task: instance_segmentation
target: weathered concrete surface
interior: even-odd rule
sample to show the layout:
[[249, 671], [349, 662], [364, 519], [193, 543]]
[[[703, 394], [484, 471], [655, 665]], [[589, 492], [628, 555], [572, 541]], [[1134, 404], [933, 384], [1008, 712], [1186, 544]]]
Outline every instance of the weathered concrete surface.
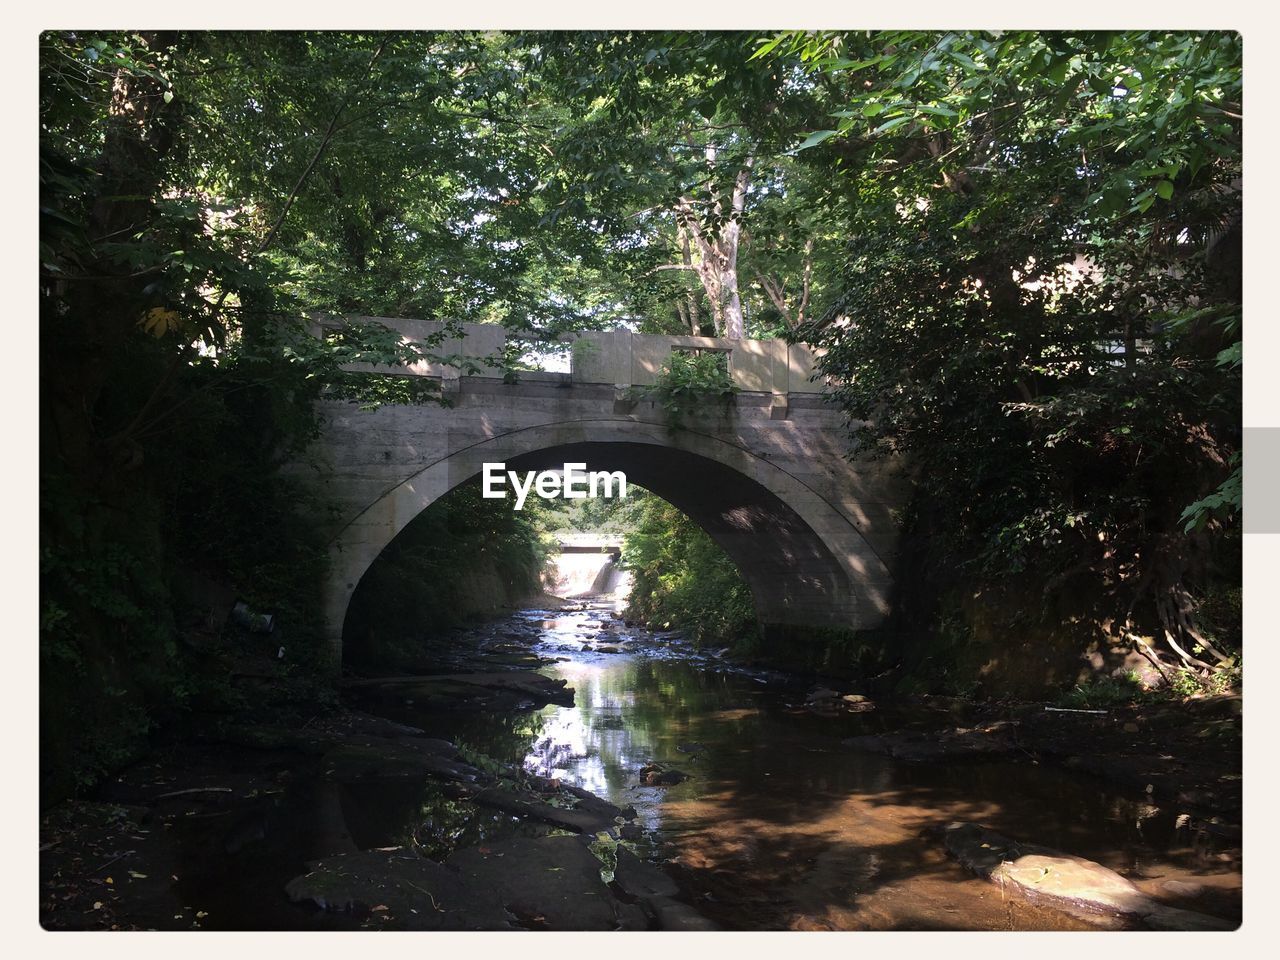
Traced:
[[575, 382], [647, 385], [654, 384], [673, 350], [718, 352], [725, 354], [729, 373], [737, 386], [744, 391], [772, 393], [778, 395], [823, 393], [824, 385], [813, 380], [815, 358], [812, 350], [803, 344], [789, 344], [781, 340], [730, 340], [722, 338], [654, 335], [615, 330], [584, 332], [573, 337], [572, 377]]
[[[322, 433], [292, 470], [313, 485], [330, 510], [316, 519], [327, 527], [332, 558], [325, 613], [335, 659], [340, 662], [342, 633], [348, 604], [367, 567], [401, 530], [434, 501], [462, 483], [478, 478], [485, 462], [505, 462], [510, 470], [559, 468], [564, 462], [586, 462], [588, 470], [624, 470], [629, 482], [646, 487], [684, 511], [727, 551], [751, 586], [760, 618], [764, 624], [866, 628], [877, 626], [887, 612], [892, 563], [897, 543], [897, 511], [904, 499], [904, 482], [895, 463], [849, 457], [848, 428], [841, 413], [812, 392], [776, 394], [779, 377], [789, 384], [807, 370], [810, 358], [760, 342], [779, 372], [765, 391], [745, 392], [672, 430], [658, 404], [627, 399], [624, 383], [589, 383], [572, 374], [531, 373], [511, 384], [491, 375], [441, 379], [451, 405], [391, 406], [368, 412], [337, 401], [321, 404]], [[650, 353], [660, 345], [644, 341]]]

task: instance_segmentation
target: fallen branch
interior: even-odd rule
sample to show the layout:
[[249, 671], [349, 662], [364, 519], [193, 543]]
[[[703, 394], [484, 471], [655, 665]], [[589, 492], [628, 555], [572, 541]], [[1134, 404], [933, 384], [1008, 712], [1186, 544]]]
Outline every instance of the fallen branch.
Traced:
[[1052, 707], [1047, 706], [1043, 708], [1047, 712], [1080, 713], [1078, 714], [1098, 714], [1105, 715], [1110, 712], [1106, 710], [1094, 709], [1062, 708]]
[[174, 791], [159, 795], [155, 799], [160, 800], [182, 796], [203, 793], [232, 793], [234, 789], [226, 787], [197, 787]]

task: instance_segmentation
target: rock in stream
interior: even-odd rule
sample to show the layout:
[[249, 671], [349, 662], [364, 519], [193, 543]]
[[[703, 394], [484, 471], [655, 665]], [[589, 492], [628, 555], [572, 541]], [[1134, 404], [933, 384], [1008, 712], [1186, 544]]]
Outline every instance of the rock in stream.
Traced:
[[1033, 902], [1043, 902], [1071, 914], [1117, 926], [1135, 926], [1164, 930], [1235, 930], [1236, 924], [1196, 912], [1170, 907], [1151, 898], [1126, 878], [1098, 863], [1049, 848], [1019, 842], [974, 823], [951, 823], [944, 830], [946, 850], [969, 871], [1006, 889], [1015, 891]]

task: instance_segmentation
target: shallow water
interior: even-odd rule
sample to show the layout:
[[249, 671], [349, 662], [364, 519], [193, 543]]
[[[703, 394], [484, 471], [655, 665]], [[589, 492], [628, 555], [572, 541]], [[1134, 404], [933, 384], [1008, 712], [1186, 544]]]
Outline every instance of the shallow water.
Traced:
[[[522, 716], [399, 714], [410, 721], [547, 776], [559, 776], [623, 806], [633, 805], [649, 833], [642, 852], [676, 862], [690, 898], [705, 913], [733, 928], [1082, 928], [1088, 925], [1049, 909], [1011, 902], [948, 859], [932, 829], [957, 820], [977, 820], [1008, 836], [1100, 861], [1168, 903], [1232, 918], [1239, 912], [1239, 865], [1213, 842], [1178, 826], [1180, 809], [1153, 807], [1144, 796], [1115, 789], [1104, 782], [1030, 759], [913, 763], [847, 750], [841, 739], [889, 730], [941, 728], [963, 722], [963, 717], [922, 708], [819, 715], [804, 706], [810, 685], [784, 675], [743, 671], [665, 635], [630, 629], [592, 641], [597, 645], [633, 638], [614, 654], [582, 650], [608, 609], [568, 613], [525, 612], [521, 617], [542, 626], [536, 653], [564, 659], [541, 671], [565, 679], [576, 692], [574, 707], [551, 706]], [[640, 787], [637, 771], [652, 760], [687, 773], [690, 779], [674, 787]], [[1162, 885], [1170, 879], [1204, 888], [1194, 896], [1171, 897]]]
[[[565, 679], [576, 692], [574, 706], [503, 712], [427, 710], [413, 703], [380, 703], [376, 711], [504, 761], [584, 787], [622, 807], [634, 806], [647, 833], [637, 852], [668, 863], [688, 902], [729, 929], [1087, 929], [1089, 923], [1003, 894], [999, 888], [970, 876], [945, 854], [936, 828], [957, 820], [979, 821], [1008, 836], [1100, 861], [1167, 903], [1230, 918], [1239, 917], [1240, 868], [1235, 855], [1180, 823], [1181, 809], [1158, 807], [1098, 780], [1027, 759], [909, 763], [849, 750], [843, 738], [888, 730], [952, 727], [964, 717], [925, 708], [822, 715], [804, 707], [811, 684], [782, 674], [746, 671], [689, 647], [676, 636], [623, 627], [606, 608], [566, 613], [525, 611], [510, 622], [538, 627], [534, 652], [556, 660], [541, 671]], [[285, 881], [304, 870], [304, 861], [340, 850], [414, 844], [431, 856], [507, 835], [548, 829], [446, 797], [434, 786], [409, 783], [337, 784], [302, 779], [232, 824], [179, 824], [181, 848], [189, 852], [179, 889], [210, 912], [209, 926], [262, 928], [343, 925], [343, 920], [290, 905], [281, 893]], [[669, 787], [639, 786], [639, 769], [653, 760], [690, 775], [688, 781]], [[502, 631], [499, 623], [458, 641], [483, 646]], [[1170, 896], [1167, 881], [1196, 885]]]

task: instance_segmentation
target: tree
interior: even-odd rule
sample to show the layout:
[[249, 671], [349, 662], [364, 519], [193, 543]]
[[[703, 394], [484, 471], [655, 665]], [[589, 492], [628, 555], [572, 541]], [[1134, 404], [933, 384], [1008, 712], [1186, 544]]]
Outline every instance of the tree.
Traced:
[[769, 283], [759, 283], [752, 265], [755, 245], [766, 250], [771, 238], [752, 226], [757, 212], [769, 207], [769, 231], [784, 229], [805, 216], [800, 202], [791, 202], [790, 177], [799, 171], [786, 155], [807, 125], [823, 115], [823, 89], [796, 81], [794, 62], [764, 69], [746, 62], [750, 38], [747, 34], [629, 33], [625, 34], [521, 35], [528, 71], [537, 74], [547, 96], [569, 107], [573, 118], [560, 128], [553, 151], [560, 160], [561, 208], [568, 216], [589, 209], [630, 255], [618, 261], [640, 295], [634, 298], [639, 312], [658, 328], [739, 338], [746, 335], [753, 315], [773, 308], [782, 283], [804, 287], [803, 268], [794, 277], [778, 275], [783, 259], [771, 258]]
[[594, 238], [573, 222], [522, 249], [511, 238], [533, 235], [540, 213], [516, 199], [536, 182], [534, 133], [497, 143], [498, 111], [519, 95], [498, 39], [471, 35], [128, 33], [57, 31], [41, 37], [41, 413], [42, 751], [51, 790], [64, 791], [125, 759], [151, 725], [208, 690], [193, 679], [217, 668], [218, 657], [192, 656], [179, 623], [183, 582], [213, 577], [238, 593], [293, 613], [290, 667], [306, 670], [322, 659], [313, 621], [324, 548], [308, 535], [304, 502], [278, 470], [315, 427], [311, 401], [321, 393], [368, 404], [438, 399], [424, 380], [362, 377], [342, 369], [349, 361], [402, 362], [428, 354], [376, 325], [356, 326], [318, 341], [305, 332], [309, 311], [503, 320], [522, 327], [583, 319], [575, 297], [591, 287], [573, 250], [594, 250]]
[[1229, 478], [1239, 441], [1240, 42], [1234, 33], [1008, 34], [895, 32], [853, 36], [787, 34], [760, 44], [761, 60], [784, 48], [845, 93], [837, 124], [809, 135], [800, 156], [839, 175], [848, 203], [850, 250], [835, 307], [806, 324], [799, 335], [825, 348], [824, 370], [840, 382], [839, 397], [869, 439], [909, 454], [924, 497], [949, 506], [938, 514], [947, 554], [990, 583], [1014, 575], [1044, 582], [1044, 592], [1150, 650], [1143, 634], [1159, 636], [1178, 665], [1203, 673], [1230, 657], [1202, 617], [1200, 601], [1233, 573], [1233, 523], [1226, 495], [1196, 531], [1183, 532], [1194, 505]]

